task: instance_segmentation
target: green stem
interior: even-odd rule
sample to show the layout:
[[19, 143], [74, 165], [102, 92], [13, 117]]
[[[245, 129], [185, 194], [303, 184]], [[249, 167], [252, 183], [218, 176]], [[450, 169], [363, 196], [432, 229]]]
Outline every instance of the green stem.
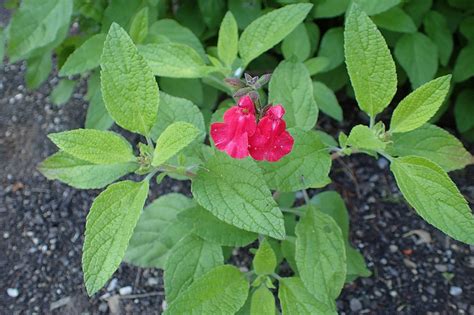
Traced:
[[302, 191], [304, 199], [306, 204], [309, 205], [310, 203], [310, 199], [306, 190], [307, 189], [303, 189]]
[[[178, 172], [178, 167], [172, 165], [164, 164], [160, 167], [161, 172], [162, 171], [176, 173]], [[184, 174], [186, 176], [190, 178], [194, 178], [196, 175], [197, 174], [189, 170], [186, 170]]]
[[370, 120], [369, 127], [372, 128], [373, 128], [373, 127], [375, 123], [375, 117], [370, 116]]
[[301, 212], [296, 210], [284, 208], [281, 208], [282, 212], [293, 214], [299, 216], [303, 215], [302, 214]]

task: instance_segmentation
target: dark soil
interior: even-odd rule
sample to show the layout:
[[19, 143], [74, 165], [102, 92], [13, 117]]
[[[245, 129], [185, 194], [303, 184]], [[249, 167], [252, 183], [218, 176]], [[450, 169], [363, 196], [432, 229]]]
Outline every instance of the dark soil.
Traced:
[[[47, 96], [57, 79], [53, 78], [37, 91], [26, 91], [23, 81], [24, 69], [22, 65], [10, 65], [0, 69], [0, 222], [1, 226], [0, 245], [0, 314], [161, 314], [164, 296], [161, 270], [139, 268], [123, 264], [115, 274], [110, 285], [91, 298], [87, 297], [83, 284], [81, 265], [81, 255], [85, 218], [92, 201], [99, 191], [79, 191], [58, 182], [48, 181], [36, 171], [36, 165], [56, 150], [46, 137], [48, 133], [81, 127], [84, 120], [86, 105], [82, 99], [83, 87], [79, 89], [68, 104], [59, 108], [50, 103]], [[334, 182], [327, 188], [339, 191], [346, 201], [351, 215], [352, 241], [363, 253], [373, 274], [370, 278], [360, 279], [347, 286], [338, 300], [340, 314], [474, 314], [474, 248], [452, 240], [420, 219], [404, 202], [396, 187], [385, 160], [375, 160], [368, 157], [356, 155], [334, 163], [332, 175]], [[472, 205], [474, 198], [474, 167], [470, 166], [465, 170], [454, 172], [452, 176]], [[149, 202], [158, 195], [178, 191], [189, 195], [189, 183], [166, 179], [159, 187], [153, 187]], [[244, 265], [249, 261], [249, 256], [239, 252], [232, 260]], [[133, 289], [130, 295], [119, 295], [119, 289], [129, 286]]]

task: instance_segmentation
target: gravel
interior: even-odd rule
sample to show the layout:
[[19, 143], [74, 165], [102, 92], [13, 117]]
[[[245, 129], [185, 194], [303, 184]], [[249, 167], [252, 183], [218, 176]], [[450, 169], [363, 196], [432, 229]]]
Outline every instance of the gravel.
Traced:
[[[99, 191], [95, 190], [80, 191], [58, 182], [48, 181], [36, 171], [36, 165], [56, 149], [46, 138], [47, 133], [81, 127], [84, 118], [86, 106], [81, 97], [84, 93], [84, 84], [80, 85], [69, 103], [59, 108], [51, 105], [47, 97], [58, 78], [52, 78], [37, 91], [26, 91], [23, 81], [24, 65], [15, 64], [0, 68], [0, 158], [2, 165], [0, 176], [0, 224], [2, 232], [0, 246], [0, 282], [4, 291], [0, 296], [0, 314], [160, 314], [165, 307], [162, 271], [122, 264], [107, 286], [90, 299], [85, 292], [81, 267], [81, 256], [85, 218], [92, 201]], [[342, 161], [335, 161], [331, 177], [335, 181], [327, 188], [339, 191], [346, 202], [351, 216], [351, 243], [362, 252], [373, 275], [346, 285], [337, 303], [340, 314], [474, 314], [472, 298], [474, 294], [474, 248], [452, 240], [425, 222], [406, 205], [396, 186], [385, 159], [376, 160], [362, 155], [355, 155]], [[474, 200], [474, 166], [451, 174], [468, 200]], [[189, 183], [167, 179], [160, 186], [152, 185], [149, 202], [160, 195], [175, 191], [190, 195]], [[252, 261], [247, 249], [234, 251], [230, 262], [247, 271]], [[337, 127], [346, 128], [360, 122], [360, 118], [353, 113], [354, 103], [343, 101], [348, 121]], [[319, 125], [336, 135], [334, 123], [323, 117]], [[129, 139], [136, 140], [132, 135], [124, 133]], [[310, 196], [318, 191], [310, 191]]]

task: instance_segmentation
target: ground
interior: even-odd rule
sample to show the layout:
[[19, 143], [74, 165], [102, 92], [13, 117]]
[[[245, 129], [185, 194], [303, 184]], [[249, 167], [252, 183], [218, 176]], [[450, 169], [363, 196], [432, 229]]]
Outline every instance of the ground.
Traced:
[[[0, 314], [160, 314], [164, 303], [162, 275], [160, 270], [137, 268], [123, 263], [107, 287], [91, 298], [86, 296], [81, 268], [81, 255], [85, 218], [92, 201], [99, 191], [79, 191], [61, 183], [46, 180], [36, 169], [38, 163], [56, 150], [46, 137], [47, 133], [81, 127], [84, 120], [86, 105], [82, 99], [84, 92], [82, 84], [69, 103], [59, 108], [51, 104], [47, 96], [58, 78], [53, 77], [37, 91], [27, 91], [24, 85], [24, 64], [5, 65], [0, 71], [0, 210]], [[423, 221], [406, 205], [397, 189], [385, 159], [377, 160], [361, 155], [355, 155], [335, 162], [331, 176], [334, 181], [327, 189], [335, 189], [345, 198], [351, 216], [351, 241], [364, 255], [374, 275], [347, 285], [337, 303], [340, 314], [474, 314], [474, 248], [454, 241]], [[451, 174], [472, 207], [474, 196], [474, 166]], [[166, 179], [160, 186], [153, 186], [149, 201], [165, 193], [178, 191], [189, 195], [189, 183]], [[247, 251], [240, 251], [231, 260], [242, 265], [248, 264], [250, 256]]]

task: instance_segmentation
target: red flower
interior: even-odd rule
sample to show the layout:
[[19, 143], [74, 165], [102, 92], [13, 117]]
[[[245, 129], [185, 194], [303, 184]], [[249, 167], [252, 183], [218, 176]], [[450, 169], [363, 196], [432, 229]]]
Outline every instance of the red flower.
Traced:
[[227, 152], [231, 157], [241, 159], [249, 155], [248, 142], [250, 137], [255, 133], [256, 127], [255, 107], [251, 98], [247, 95], [240, 99], [237, 106], [234, 106], [227, 110], [224, 115], [224, 122], [211, 124], [210, 134], [216, 146], [219, 150]]
[[255, 133], [249, 138], [249, 147], [250, 155], [256, 160], [266, 160], [272, 162], [276, 162], [289, 153], [290, 153], [293, 147], [294, 141], [293, 137], [286, 131], [286, 123], [282, 118], [285, 112], [284, 108], [280, 105], [272, 106], [267, 110], [265, 115], [259, 122]]

